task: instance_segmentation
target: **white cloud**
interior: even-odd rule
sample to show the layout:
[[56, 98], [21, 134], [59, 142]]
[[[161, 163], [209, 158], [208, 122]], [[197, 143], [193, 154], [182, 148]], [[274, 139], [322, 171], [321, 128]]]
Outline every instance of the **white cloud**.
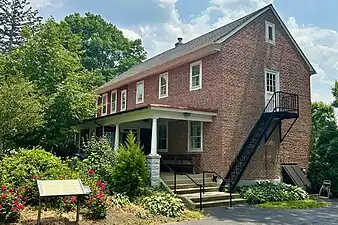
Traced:
[[142, 39], [142, 37], [137, 33], [130, 29], [120, 28], [119, 28], [123, 33], [125, 37], [126, 37], [131, 40]]
[[58, 7], [62, 5], [63, 1], [64, 0], [30, 0], [31, 5], [34, 9], [38, 9], [48, 6]]

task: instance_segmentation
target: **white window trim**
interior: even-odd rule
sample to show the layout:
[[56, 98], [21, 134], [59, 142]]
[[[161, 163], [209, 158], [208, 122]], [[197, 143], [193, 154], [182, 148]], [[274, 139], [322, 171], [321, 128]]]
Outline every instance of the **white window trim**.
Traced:
[[[275, 24], [271, 23], [272, 22], [265, 21], [265, 34], [266, 42], [267, 42], [271, 44], [275, 45], [276, 33], [275, 28]], [[269, 27], [272, 27], [272, 32], [273, 40], [270, 40], [269, 37]]]
[[[189, 75], [190, 79], [189, 77], [190, 81], [190, 91], [198, 90], [202, 88], [202, 75], [203, 77], [202, 73], [203, 75], [202, 70], [202, 60], [197, 61], [195, 62], [190, 64], [190, 77]], [[199, 85], [200, 83], [200, 85], [196, 87], [192, 87], [192, 67], [198, 65], [200, 66]]]
[[[110, 101], [111, 107], [111, 112], [110, 110], [111, 114], [113, 114], [117, 112], [117, 90], [113, 90], [111, 93], [111, 103]], [[115, 108], [113, 109], [112, 101], [113, 97], [113, 94], [115, 94]]]
[[[137, 82], [136, 87], [136, 104], [140, 104], [144, 102], [144, 80]], [[142, 100], [140, 101], [138, 101], [138, 88], [137, 88], [139, 84], [142, 84]]]
[[[107, 115], [108, 109], [108, 97], [107, 93], [106, 93], [102, 95], [102, 105], [101, 112], [101, 116], [103, 116]], [[104, 105], [103, 100], [105, 96], [106, 102], [105, 100], [106, 111], [107, 112], [103, 113], [103, 107]]]
[[[121, 105], [121, 108], [120, 111], [126, 111], [127, 107], [127, 90], [125, 89], [121, 91], [121, 103], [120, 101]], [[122, 107], [123, 105], [123, 94], [125, 94], [125, 108]]]
[[[165, 98], [168, 97], [168, 80], [169, 82], [168, 72], [164, 73], [159, 75], [159, 99]], [[161, 86], [162, 88], [161, 83], [161, 79], [162, 77], [166, 77], [166, 93], [165, 95], [161, 95]]]
[[[188, 152], [203, 152], [203, 122], [199, 121], [188, 121]], [[201, 124], [201, 148], [190, 148], [191, 144], [190, 146], [191, 139], [190, 136], [191, 138], [191, 122], [200, 122]]]
[[[166, 125], [166, 147], [167, 147], [166, 149], [162, 149], [158, 148], [158, 152], [168, 152], [168, 130], [169, 132], [168, 127], [168, 122], [160, 122], [162, 123], [158, 123], [158, 130], [157, 128], [158, 132], [159, 132], [159, 126], [162, 125]], [[157, 135], [158, 139], [158, 140], [157, 140], [159, 144], [159, 133]]]

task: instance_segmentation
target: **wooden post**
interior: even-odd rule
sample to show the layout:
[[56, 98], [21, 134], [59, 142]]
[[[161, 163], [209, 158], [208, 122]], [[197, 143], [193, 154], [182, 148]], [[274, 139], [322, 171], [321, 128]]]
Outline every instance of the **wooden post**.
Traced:
[[80, 207], [80, 196], [77, 196], [77, 209], [76, 222], [78, 225], [79, 221]]
[[37, 225], [40, 225], [41, 223], [41, 198], [39, 195], [39, 201], [38, 216]]

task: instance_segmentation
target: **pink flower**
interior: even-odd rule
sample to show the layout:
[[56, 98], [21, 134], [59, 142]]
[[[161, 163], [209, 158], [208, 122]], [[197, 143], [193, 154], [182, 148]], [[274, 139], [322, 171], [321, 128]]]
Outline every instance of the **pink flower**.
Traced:
[[8, 195], [6, 194], [2, 194], [0, 197], [0, 199], [4, 199], [7, 198]]
[[76, 203], [77, 201], [76, 197], [72, 196], [70, 202], [72, 203]]
[[96, 183], [98, 187], [102, 190], [106, 189], [105, 188], [105, 184], [103, 182], [99, 181], [96, 182], [98, 183]]
[[3, 185], [4, 186], [1, 186], [2, 191], [6, 191], [7, 189], [7, 187]]
[[2, 207], [4, 206], [0, 205], [0, 211], [4, 208]]

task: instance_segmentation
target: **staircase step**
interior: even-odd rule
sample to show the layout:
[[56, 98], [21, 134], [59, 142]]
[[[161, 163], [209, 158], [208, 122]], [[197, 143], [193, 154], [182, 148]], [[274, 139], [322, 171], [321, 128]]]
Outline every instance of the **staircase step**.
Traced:
[[[230, 194], [228, 193], [222, 192], [216, 191], [218, 192], [206, 192], [203, 194], [202, 195], [203, 202], [206, 201], [211, 201], [226, 200], [230, 199]], [[199, 193], [195, 193], [193, 194], [187, 194], [181, 195], [181, 196], [189, 199], [194, 202], [199, 203], [200, 198]], [[233, 193], [232, 196], [233, 199], [236, 199], [240, 197], [241, 196], [237, 193]]]
[[[180, 189], [193, 188], [197, 187], [196, 184], [195, 184], [191, 181], [192, 182], [184, 183], [176, 184], [176, 188], [177, 190]], [[205, 182], [205, 187], [218, 187], [219, 185], [215, 182]], [[168, 185], [170, 189], [174, 190], [174, 184], [169, 184], [171, 185]]]
[[[196, 186], [194, 188], [190, 188], [178, 189], [176, 190], [176, 194], [181, 195], [187, 194], [198, 193], [200, 192], [200, 188]], [[219, 191], [219, 187], [217, 186], [215, 187], [205, 187], [205, 192]]]
[[[202, 208], [206, 208], [222, 206], [229, 206], [230, 204], [230, 200], [228, 199], [229, 200], [224, 200], [208, 201], [202, 202]], [[247, 201], [244, 199], [236, 198], [238, 199], [232, 199], [232, 203], [233, 205], [245, 203]], [[193, 203], [196, 209], [200, 207], [200, 203], [195, 202]]]

